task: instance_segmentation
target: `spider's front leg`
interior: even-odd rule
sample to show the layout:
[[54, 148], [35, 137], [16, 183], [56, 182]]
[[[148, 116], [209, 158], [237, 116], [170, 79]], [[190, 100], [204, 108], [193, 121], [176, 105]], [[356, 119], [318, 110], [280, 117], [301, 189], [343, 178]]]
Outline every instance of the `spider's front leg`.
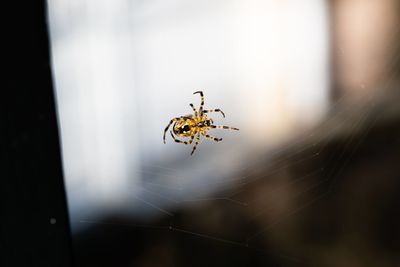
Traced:
[[175, 142], [180, 143], [187, 145], [192, 143], [194, 139], [194, 135], [192, 136], [191, 137], [189, 141], [182, 141], [176, 138], [173, 133], [174, 132], [170, 131], [171, 136], [174, 140]]
[[201, 102], [199, 110], [200, 116], [204, 115], [203, 114], [204, 98], [203, 92], [201, 91], [197, 91], [193, 93], [195, 94], [199, 93], [201, 97]]
[[196, 109], [192, 103], [188, 104], [190, 105], [194, 113], [195, 117], [198, 117], [198, 113]]

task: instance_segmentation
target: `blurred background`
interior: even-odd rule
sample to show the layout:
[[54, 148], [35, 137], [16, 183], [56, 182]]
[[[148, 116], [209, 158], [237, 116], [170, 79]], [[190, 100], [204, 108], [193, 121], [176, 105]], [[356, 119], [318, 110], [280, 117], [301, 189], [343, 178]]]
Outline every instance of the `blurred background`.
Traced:
[[[399, 209], [400, 112], [398, 91], [400, 3], [394, 0], [288, 0], [212, 1], [68, 0], [50, 0], [48, 6], [52, 58], [60, 126], [65, 179], [77, 266], [398, 266], [400, 261], [395, 252], [400, 248]], [[216, 123], [240, 128], [239, 132], [212, 130], [211, 134], [225, 139], [221, 142], [201, 141], [194, 155], [190, 157], [191, 147], [174, 143], [167, 134], [167, 145], [162, 142], [163, 131], [171, 118], [192, 113], [189, 103], [199, 106], [198, 90], [204, 91], [206, 109], [220, 108], [226, 113], [225, 119], [217, 113], [211, 115]]]

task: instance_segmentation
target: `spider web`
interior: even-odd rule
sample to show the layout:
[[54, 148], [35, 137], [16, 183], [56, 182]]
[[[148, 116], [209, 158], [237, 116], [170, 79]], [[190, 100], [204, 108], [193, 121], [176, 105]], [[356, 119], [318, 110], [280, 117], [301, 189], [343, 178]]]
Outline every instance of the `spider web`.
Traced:
[[[127, 224], [111, 221], [105, 221], [87, 218], [82, 218], [72, 222], [76, 224], [121, 227], [131, 227], [141, 229], [172, 232], [178, 235], [186, 235], [191, 237], [262, 252], [264, 248], [258, 246], [256, 241], [262, 237], [266, 232], [289, 220], [294, 216], [306, 210], [331, 194], [336, 180], [345, 169], [368, 134], [383, 114], [375, 113], [376, 100], [370, 95], [365, 95], [357, 108], [364, 111], [357, 114], [356, 118], [350, 118], [345, 115], [355, 107], [348, 107], [340, 109], [347, 99], [348, 95], [344, 95], [331, 105], [328, 118], [313, 130], [308, 130], [287, 144], [266, 154], [251, 162], [250, 166], [241, 166], [233, 167], [228, 179], [210, 181], [191, 188], [188, 195], [180, 193], [187, 189], [182, 186], [176, 186], [163, 182], [144, 179], [140, 184], [135, 184], [144, 195], [136, 194], [130, 195], [142, 207], [155, 211], [158, 216], [152, 220], [157, 221], [160, 217], [169, 218], [169, 224], [159, 225], [149, 222], [138, 224]], [[249, 229], [244, 238], [240, 240], [217, 235], [214, 233], [200, 232], [193, 230], [188, 224], [183, 228], [175, 223], [176, 210], [179, 210], [182, 206], [187, 207], [193, 204], [204, 204], [218, 202], [223, 202], [237, 209], [247, 209], [258, 204], [253, 202], [243, 201], [237, 196], [249, 190], [248, 186], [264, 179], [268, 179], [292, 166], [311, 159], [317, 159], [326, 149], [327, 143], [345, 124], [351, 134], [362, 128], [361, 138], [356, 139], [354, 133], [346, 136], [340, 151], [333, 154], [327, 159], [323, 159], [321, 165], [283, 185], [283, 187], [289, 187], [319, 173], [324, 178], [296, 192], [288, 200], [292, 201], [323, 185], [329, 184], [323, 192], [314, 196], [308, 201], [293, 209], [289, 209], [275, 220], [259, 229]], [[161, 177], [168, 179], [176, 179], [181, 169], [168, 166], [145, 163], [137, 173], [142, 175]], [[270, 205], [255, 207], [257, 211], [252, 214], [250, 221], [255, 220], [272, 209], [278, 203], [266, 203]], [[290, 260], [303, 262], [306, 260], [277, 251], [276, 256]], [[392, 72], [383, 87], [389, 89], [393, 87], [396, 82], [394, 78], [396, 73]], [[302, 152], [312, 149], [316, 151], [307, 158], [296, 159]], [[269, 170], [266, 174], [252, 175], [257, 167], [263, 170]], [[388, 65], [397, 66], [400, 55], [396, 55]], [[328, 133], [320, 134], [320, 128], [330, 127]], [[268, 169], [262, 164], [270, 161], [268, 159], [273, 159], [272, 164]], [[331, 164], [336, 162], [336, 167], [328, 171], [327, 165]], [[203, 189], [213, 187], [217, 188], [212, 192]], [[361, 81], [359, 87], [364, 88], [364, 84]], [[192, 171], [201, 173], [205, 170], [197, 170]], [[180, 177], [177, 179], [183, 181], [186, 177]], [[273, 190], [282, 190], [281, 186]], [[339, 122], [336, 126], [331, 122]], [[163, 201], [163, 205], [157, 203]], [[242, 175], [249, 172], [249, 175]]]
[[[370, 131], [375, 126], [377, 121], [381, 118], [382, 114], [376, 113], [374, 107], [377, 103], [371, 95], [365, 95], [360, 103], [358, 108], [363, 111], [354, 118], [346, 117], [346, 114], [354, 108], [348, 106], [343, 109], [336, 109], [345, 102], [348, 96], [344, 95], [331, 106], [329, 114], [333, 114], [313, 130], [306, 130], [304, 134], [285, 145], [267, 154], [269, 158], [281, 155], [285, 157], [272, 161], [276, 167], [267, 168], [269, 174], [256, 176], [250, 175], [240, 175], [254, 169], [252, 167], [265, 162], [265, 157], [252, 162], [250, 167], [237, 167], [230, 176], [234, 178], [203, 184], [196, 188], [217, 186], [217, 192], [223, 192], [218, 197], [215, 193], [206, 193], [207, 197], [198, 196], [186, 197], [173, 197], [163, 194], [163, 190], [184, 191], [184, 187], [175, 187], [165, 183], [160, 183], [144, 180], [140, 186], [142, 191], [168, 202], [168, 204], [163, 206], [136, 195], [132, 197], [149, 208], [158, 211], [159, 215], [169, 217], [169, 224], [163, 225], [148, 223], [140, 224], [122, 223], [110, 221], [92, 220], [82, 218], [74, 223], [90, 225], [100, 225], [120, 227], [131, 227], [150, 230], [167, 231], [180, 234], [233, 246], [264, 252], [264, 248], [253, 245], [254, 241], [261, 237], [265, 232], [290, 219], [297, 214], [316, 204], [331, 193], [335, 182], [352, 158]], [[319, 157], [326, 147], [327, 141], [334, 137], [336, 132], [345, 125], [350, 134], [362, 128], [361, 138], [356, 139], [354, 133], [344, 138], [340, 152], [331, 155], [329, 159], [324, 159], [322, 164], [315, 169], [304, 175], [295, 178], [283, 187], [287, 187], [318, 173], [323, 175], [324, 179], [318, 181], [291, 196], [291, 201], [326, 183], [330, 184], [325, 191], [313, 197], [309, 201], [298, 207], [288, 210], [276, 220], [255, 231], [246, 232], [244, 239], [240, 240], [226, 238], [210, 233], [193, 231], [187, 224], [186, 229], [174, 224], [175, 211], [182, 205], [195, 203], [224, 202], [239, 208], [246, 208], [254, 204], [250, 202], [244, 202], [234, 197], [247, 190], [246, 186], [262, 179], [267, 179], [292, 165], [298, 164], [309, 159]], [[176, 177], [176, 172], [180, 169], [152, 164], [143, 165], [147, 171], [138, 172], [169, 178]], [[289, 160], [302, 152], [314, 148], [318, 149], [309, 157], [294, 161]], [[277, 251], [275, 255], [294, 262], [304, 262], [306, 260]], [[258, 212], [253, 214], [250, 220], [254, 220], [273, 208], [274, 202], [269, 206], [260, 208]], [[320, 134], [319, 129], [325, 126], [331, 126], [334, 121], [339, 122], [326, 134]], [[383, 88], [390, 89], [397, 82], [389, 77]], [[333, 161], [337, 163], [335, 168], [328, 173], [325, 167]], [[392, 58], [393, 66], [397, 65], [400, 56]], [[305, 145], [303, 141], [313, 140]], [[163, 171], [162, 175], [153, 169]], [[364, 84], [360, 83], [359, 87], [364, 88]], [[392, 73], [393, 78], [396, 73]]]
[[[331, 128], [330, 133], [313, 138], [311, 143], [304, 145], [303, 143], [318, 134], [318, 129], [312, 131], [267, 155], [272, 158], [285, 152], [285, 157], [274, 161], [276, 167], [268, 168], [268, 174], [256, 176], [241, 176], [240, 174], [247, 172], [249, 168], [253, 171], [253, 167], [242, 167], [235, 170], [231, 179], [206, 184], [201, 186], [218, 186], [218, 191], [223, 194], [202, 197], [202, 195], [185, 198], [176, 198], [163, 194], [163, 189], [180, 191], [185, 189], [178, 187], [172, 187], [168, 184], [156, 183], [149, 181], [143, 181], [142, 191], [170, 203], [162, 206], [138, 196], [132, 196], [148, 208], [158, 211], [162, 215], [170, 218], [170, 224], [161, 226], [149, 223], [141, 224], [122, 224], [117, 222], [85, 219], [78, 220], [80, 224], [88, 224], [105, 225], [119, 227], [132, 227], [167, 231], [207, 240], [245, 248], [261, 252], [263, 248], [254, 245], [256, 240], [269, 230], [290, 219], [295, 215], [300, 213], [329, 195], [336, 179], [346, 167], [369, 132], [380, 118], [380, 114], [374, 114], [374, 108], [369, 108], [355, 118], [346, 118], [340, 121], [345, 124], [347, 119], [353, 124], [348, 130], [353, 133], [356, 129], [363, 128], [362, 137], [356, 140], [354, 134], [349, 135], [344, 141], [344, 145], [339, 153], [334, 154], [317, 168], [306, 174], [295, 178], [284, 186], [290, 186], [300, 181], [319, 173], [325, 178], [318, 181], [292, 195], [290, 200], [294, 200], [325, 183], [330, 183], [326, 191], [313, 197], [309, 201], [294, 209], [289, 209], [277, 219], [271, 222], [260, 229], [246, 233], [243, 241], [219, 236], [212, 233], [198, 232], [191, 229], [189, 224], [182, 228], [174, 223], [175, 209], [182, 205], [197, 203], [224, 202], [241, 209], [246, 208], [255, 204], [250, 202], [244, 202], [236, 198], [237, 195], [248, 190], [247, 186], [260, 180], [268, 178], [291, 166], [313, 158], [317, 158], [324, 151], [327, 140], [334, 137], [337, 129]], [[165, 178], [172, 177], [177, 170], [163, 166], [146, 164], [147, 168], [163, 170]], [[316, 152], [308, 158], [298, 160], [294, 162], [289, 160], [304, 151], [317, 147]], [[322, 125], [331, 125], [330, 122], [342, 118], [348, 110], [342, 109], [322, 123]], [[254, 220], [261, 216], [269, 210], [273, 209], [274, 203], [270, 203], [264, 207], [259, 208], [257, 213], [254, 213], [250, 220]], [[303, 259], [277, 251], [276, 255], [295, 262], [305, 262]], [[375, 103], [371, 96], [366, 96], [361, 107], [373, 107]], [[338, 162], [334, 171], [327, 172], [326, 167], [332, 161]], [[343, 96], [331, 106], [332, 111], [345, 100], [347, 96]], [[258, 162], [252, 162], [251, 166], [266, 162], [262, 157]], [[385, 88], [392, 86], [392, 82], [386, 82]], [[149, 174], [161, 175], [157, 172], [145, 171]], [[340, 128], [344, 125], [338, 124], [334, 127]], [[283, 188], [274, 188], [278, 190]]]

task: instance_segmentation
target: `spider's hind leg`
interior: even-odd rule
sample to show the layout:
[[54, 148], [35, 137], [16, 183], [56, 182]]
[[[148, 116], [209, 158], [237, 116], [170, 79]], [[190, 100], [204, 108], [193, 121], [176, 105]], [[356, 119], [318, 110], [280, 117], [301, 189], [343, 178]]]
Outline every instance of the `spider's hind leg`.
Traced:
[[237, 131], [240, 129], [233, 127], [226, 126], [220, 125], [211, 125], [208, 127], [212, 128], [216, 129], [217, 128], [222, 129], [237, 130]]
[[203, 136], [216, 142], [218, 142], [222, 141], [222, 138], [218, 138], [204, 133], [202, 133]]
[[191, 136], [191, 137], [189, 141], [184, 141], [177, 139], [174, 135], [172, 131], [170, 131], [171, 136], [174, 140], [176, 143], [181, 143], [187, 145], [192, 143], [193, 142], [194, 136]]
[[204, 110], [203, 113], [219, 112], [221, 113], [224, 118], [225, 118], [225, 115], [223, 111], [219, 109], [214, 109], [210, 110]]
[[200, 133], [197, 134], [197, 135], [195, 144], [190, 155], [194, 155], [192, 154], [194, 153], [196, 149], [198, 144], [199, 144], [200, 140]]

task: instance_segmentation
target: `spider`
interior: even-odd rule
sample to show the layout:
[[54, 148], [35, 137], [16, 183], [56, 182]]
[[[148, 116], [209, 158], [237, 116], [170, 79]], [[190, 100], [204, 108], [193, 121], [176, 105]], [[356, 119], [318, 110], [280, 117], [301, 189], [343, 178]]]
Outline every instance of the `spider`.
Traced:
[[[233, 130], [239, 130], [238, 128], [230, 127], [229, 126], [213, 125], [213, 120], [207, 117], [207, 113], [216, 112], [220, 112], [224, 118], [225, 116], [223, 111], [219, 109], [203, 110], [204, 102], [204, 96], [202, 91], [198, 91], [193, 94], [200, 94], [201, 100], [199, 111], [195, 108], [193, 104], [189, 104], [195, 115], [187, 115], [173, 118], [166, 127], [164, 131], [163, 140], [165, 145], [166, 132], [174, 122], [173, 131], [170, 131], [170, 133], [175, 142], [187, 145], [191, 144], [196, 136], [195, 146], [194, 144], [191, 154], [192, 155], [196, 149], [200, 141], [200, 135], [201, 135], [216, 142], [222, 141], [222, 138], [213, 137], [207, 134], [207, 130], [218, 128]], [[175, 136], [184, 137], [190, 137], [190, 141], [184, 141], [180, 140]]]

